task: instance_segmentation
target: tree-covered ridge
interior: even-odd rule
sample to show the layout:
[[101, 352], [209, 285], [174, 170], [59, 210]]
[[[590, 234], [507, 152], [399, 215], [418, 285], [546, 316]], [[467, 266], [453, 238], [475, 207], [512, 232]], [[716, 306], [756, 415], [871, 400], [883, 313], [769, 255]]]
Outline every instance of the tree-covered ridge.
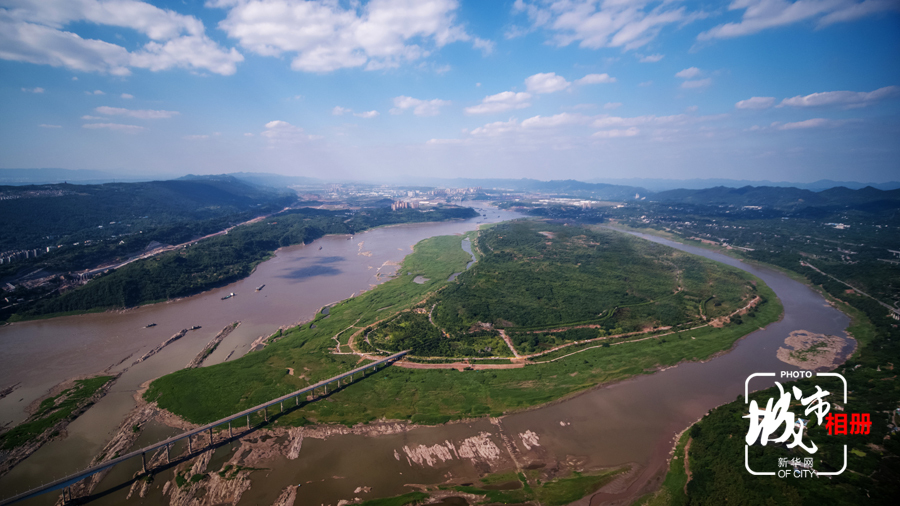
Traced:
[[79, 288], [58, 296], [46, 298], [18, 314], [19, 318], [46, 314], [125, 307], [191, 295], [247, 277], [256, 265], [270, 256], [279, 247], [310, 242], [327, 234], [355, 233], [375, 226], [411, 222], [438, 221], [449, 219], [474, 217], [478, 214], [470, 208], [445, 207], [427, 211], [411, 209], [393, 211], [381, 208], [355, 211], [326, 211], [307, 208], [287, 211], [260, 222], [235, 228], [227, 234], [207, 239], [184, 248], [130, 264], [100, 277]]
[[496, 329], [505, 329], [520, 353], [530, 354], [575, 341], [689, 324], [703, 324], [744, 307], [757, 294], [754, 285], [744, 273], [661, 245], [639, 240], [614, 231], [562, 226], [542, 222], [514, 221], [481, 231], [476, 244], [482, 256], [476, 265], [411, 314], [402, 314], [367, 331], [365, 342], [376, 349], [394, 351], [410, 348], [415, 356], [504, 356], [506, 347]]
[[159, 226], [204, 220], [254, 211], [258, 214], [279, 210], [296, 200], [296, 195], [292, 192], [255, 187], [231, 177], [224, 176], [199, 180], [181, 180], [91, 185], [54, 184], [50, 185], [0, 186], [0, 216], [16, 217], [0, 221], [0, 251], [52, 246], [133, 234]]

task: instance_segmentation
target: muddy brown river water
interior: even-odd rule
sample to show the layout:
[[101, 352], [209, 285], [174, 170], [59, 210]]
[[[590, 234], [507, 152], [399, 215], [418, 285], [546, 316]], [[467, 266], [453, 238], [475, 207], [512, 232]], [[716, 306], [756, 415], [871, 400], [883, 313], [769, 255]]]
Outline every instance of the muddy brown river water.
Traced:
[[[376, 437], [354, 434], [304, 438], [297, 459], [274, 455], [252, 475], [252, 486], [238, 504], [272, 504], [286, 487], [298, 484], [296, 505], [338, 504], [341, 500], [367, 499], [406, 493], [416, 484], [433, 485], [451, 479], [474, 482], [480, 473], [531, 466], [589, 468], [635, 464], [634, 476], [620, 487], [619, 494], [631, 494], [653, 486], [661, 475], [675, 435], [714, 407], [733, 400], [743, 392], [744, 381], [750, 373], [797, 369], [776, 359], [776, 351], [793, 330], [841, 336], [850, 320], [808, 287], [772, 270], [750, 266], [721, 254], [649, 236], [642, 237], [734, 266], [760, 277], [777, 293], [785, 308], [785, 318], [742, 339], [729, 353], [704, 363], [688, 363], [591, 391], [554, 404], [492, 420], [482, 419], [433, 427], [422, 427]], [[283, 249], [243, 281], [187, 299], [125, 311], [31, 322], [0, 328], [0, 388], [22, 381], [22, 386], [0, 402], [0, 424], [23, 419], [25, 405], [65, 378], [98, 372], [128, 357], [115, 372], [184, 327], [202, 325], [142, 364], [130, 367], [105, 398], [69, 426], [68, 438], [48, 444], [0, 480], [0, 498], [83, 468], [107, 441], [134, 403], [131, 397], [141, 383], [183, 367], [220, 330], [235, 319], [243, 322], [212, 355], [207, 365], [243, 355], [258, 336], [271, 334], [279, 327], [312, 317], [317, 309], [385, 280], [396, 268], [384, 262], [396, 262], [411, 251], [410, 246], [427, 237], [474, 230], [478, 222], [497, 222], [517, 215], [490, 208], [484, 217], [463, 222], [386, 227], [353, 236], [328, 236], [309, 245]], [[96, 489], [110, 491], [93, 504], [123, 504], [129, 487], [118, 489], [140, 466], [139, 461], [116, 467]], [[167, 505], [161, 486], [173, 473], [163, 471], [145, 498], [132, 497], [128, 504]], [[178, 431], [151, 423], [135, 447], [153, 443]], [[239, 442], [217, 449], [209, 470], [219, 470]], [[50, 494], [21, 504], [53, 504], [57, 496]], [[616, 494], [584, 499], [583, 504], [616, 498]], [[238, 295], [225, 301], [220, 298], [232, 291]]]

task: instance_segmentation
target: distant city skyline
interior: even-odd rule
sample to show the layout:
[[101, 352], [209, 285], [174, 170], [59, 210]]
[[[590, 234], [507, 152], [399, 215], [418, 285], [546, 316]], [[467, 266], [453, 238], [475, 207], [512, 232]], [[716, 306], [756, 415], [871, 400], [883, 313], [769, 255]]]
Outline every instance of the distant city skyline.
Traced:
[[900, 3], [888, 0], [741, 0], [715, 5], [694, 1], [574, 0], [457, 1], [453, 0], [214, 0], [202, 1], [0, 0], [0, 167], [87, 169], [130, 175], [215, 174], [244, 171], [334, 179], [425, 177], [572, 179], [724, 179], [811, 182], [824, 179], [875, 183], [900, 180]]

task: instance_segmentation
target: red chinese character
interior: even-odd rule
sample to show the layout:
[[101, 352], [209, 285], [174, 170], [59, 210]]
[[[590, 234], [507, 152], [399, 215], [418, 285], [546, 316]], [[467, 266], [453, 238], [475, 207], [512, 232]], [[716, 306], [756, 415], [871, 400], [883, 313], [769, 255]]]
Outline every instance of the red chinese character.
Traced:
[[838, 434], [847, 435], [847, 414], [833, 414], [829, 413], [826, 417], [826, 426], [829, 435]]
[[866, 413], [861, 414], [857, 413], [852, 413], [850, 420], [850, 434], [869, 434], [871, 425], [870, 414]]

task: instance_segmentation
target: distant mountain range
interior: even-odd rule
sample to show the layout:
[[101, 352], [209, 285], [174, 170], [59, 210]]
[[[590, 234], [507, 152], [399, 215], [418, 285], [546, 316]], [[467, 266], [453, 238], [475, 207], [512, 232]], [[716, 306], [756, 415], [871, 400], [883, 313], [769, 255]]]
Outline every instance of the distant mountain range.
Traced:
[[871, 187], [856, 189], [838, 187], [816, 192], [806, 189], [771, 187], [762, 186], [758, 187], [748, 186], [741, 188], [730, 188], [719, 187], [696, 190], [688, 189], [669, 190], [657, 193], [647, 198], [651, 201], [706, 205], [759, 206], [786, 209], [816, 207], [845, 207], [873, 211], [885, 209], [897, 209], [900, 205], [900, 189], [882, 190]]
[[851, 181], [837, 181], [826, 179], [820, 180], [810, 183], [759, 181], [723, 179], [689, 179], [685, 180], [671, 179], [656, 179], [634, 178], [621, 179], [601, 178], [588, 179], [587, 182], [635, 186], [642, 187], [655, 192], [678, 189], [702, 189], [718, 187], [743, 188], [747, 186], [790, 187], [809, 190], [817, 192], [837, 187], [845, 187], [851, 189], [861, 189], [869, 186], [881, 190], [889, 190], [900, 189], [900, 182], [895, 181], [880, 183], [863, 183]]

